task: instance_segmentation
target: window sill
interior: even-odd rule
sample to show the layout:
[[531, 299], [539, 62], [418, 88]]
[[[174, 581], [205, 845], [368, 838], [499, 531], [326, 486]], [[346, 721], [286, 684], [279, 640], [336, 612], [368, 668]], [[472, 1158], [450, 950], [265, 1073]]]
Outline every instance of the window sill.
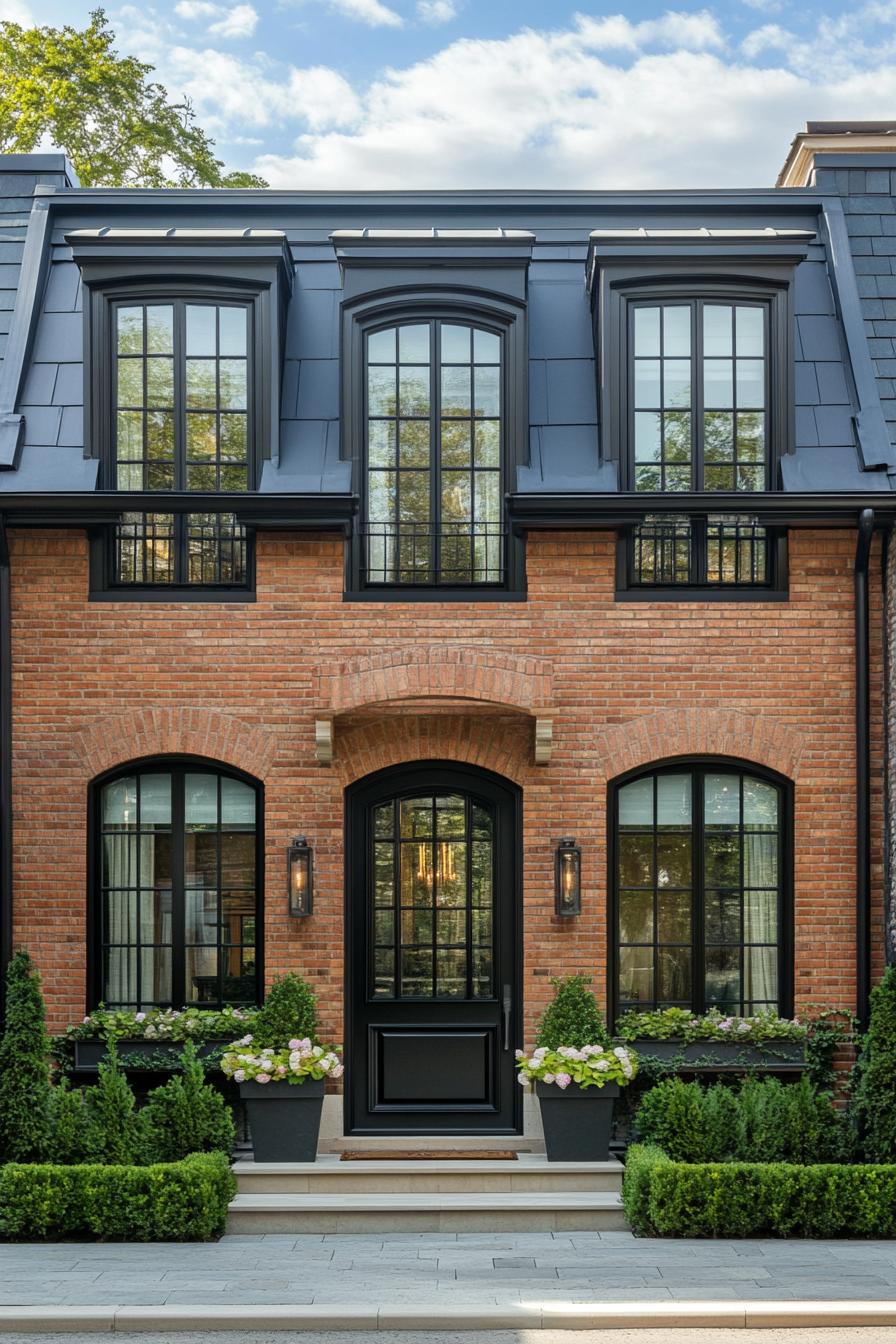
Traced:
[[789, 590], [757, 586], [753, 588], [741, 587], [732, 588], [716, 587], [699, 588], [683, 585], [679, 587], [637, 587], [616, 588], [615, 597], [616, 602], [638, 602], [643, 603], [662, 602], [721, 603], [733, 602], [772, 603], [789, 601]]
[[89, 602], [118, 603], [143, 603], [147, 602], [239, 604], [254, 603], [257, 597], [254, 589], [243, 589], [185, 588], [172, 585], [164, 587], [146, 587], [91, 589], [88, 595]]
[[429, 588], [397, 585], [388, 587], [345, 590], [343, 594], [343, 602], [402, 603], [464, 603], [527, 602], [527, 592], [518, 589], [494, 588], [484, 588], [480, 591], [469, 588]]

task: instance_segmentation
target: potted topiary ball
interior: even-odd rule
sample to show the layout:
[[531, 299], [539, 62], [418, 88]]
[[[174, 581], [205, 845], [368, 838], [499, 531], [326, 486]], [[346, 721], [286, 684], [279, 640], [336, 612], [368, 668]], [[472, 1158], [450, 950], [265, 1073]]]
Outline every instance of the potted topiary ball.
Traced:
[[340, 1077], [344, 1069], [337, 1049], [319, 1044], [316, 1033], [316, 998], [308, 985], [294, 973], [276, 979], [255, 1021], [252, 1032], [234, 1043], [224, 1055], [221, 1064], [223, 1072], [239, 1084], [241, 1097], [246, 1103], [255, 1162], [313, 1162], [316, 1158], [326, 1077]]
[[621, 1088], [634, 1078], [638, 1068], [634, 1054], [622, 1046], [611, 1048], [604, 1021], [589, 987], [590, 979], [581, 974], [553, 980], [555, 996], [538, 1023], [535, 1049], [530, 1053], [516, 1051], [521, 1085], [534, 1081], [541, 1112], [548, 1161], [608, 1161], [614, 1102]]

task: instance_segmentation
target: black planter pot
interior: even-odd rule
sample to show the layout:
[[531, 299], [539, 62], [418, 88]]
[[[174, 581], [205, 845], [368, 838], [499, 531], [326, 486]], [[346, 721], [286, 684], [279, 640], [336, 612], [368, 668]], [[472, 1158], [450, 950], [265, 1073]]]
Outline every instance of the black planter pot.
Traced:
[[253, 1081], [240, 1083], [240, 1096], [246, 1105], [254, 1158], [258, 1162], [313, 1162], [316, 1158], [325, 1087], [324, 1080], [307, 1079], [303, 1084], [280, 1082], [261, 1084]]
[[[118, 1056], [127, 1058], [126, 1073], [143, 1067], [152, 1071], [178, 1070], [184, 1043], [167, 1040], [152, 1040], [141, 1039], [135, 1040], [120, 1039], [116, 1044]], [[75, 1041], [75, 1069], [80, 1072], [97, 1072], [99, 1064], [108, 1058], [108, 1043], [99, 1037]], [[197, 1045], [197, 1055], [203, 1059], [230, 1043], [230, 1037]], [[144, 1065], [138, 1062], [145, 1059]]]
[[554, 1084], [536, 1081], [536, 1094], [539, 1100], [548, 1161], [607, 1161], [615, 1100], [620, 1091], [619, 1084], [608, 1083], [601, 1087], [583, 1088], [574, 1083], [563, 1089]]
[[805, 1068], [805, 1044], [800, 1041], [782, 1039], [756, 1044], [737, 1040], [713, 1041], [708, 1040], [685, 1043], [681, 1040], [652, 1040], [647, 1038], [626, 1043], [639, 1058], [679, 1063], [683, 1070], [697, 1072], [729, 1071], [757, 1068], [767, 1071], [795, 1072]]

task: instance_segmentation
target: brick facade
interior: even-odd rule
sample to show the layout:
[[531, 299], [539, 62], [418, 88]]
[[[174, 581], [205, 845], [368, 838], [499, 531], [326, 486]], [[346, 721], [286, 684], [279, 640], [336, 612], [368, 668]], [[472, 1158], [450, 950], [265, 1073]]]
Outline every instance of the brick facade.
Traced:
[[[196, 755], [240, 767], [265, 784], [266, 974], [296, 968], [319, 989], [326, 1034], [342, 1039], [343, 788], [389, 763], [441, 758], [476, 763], [514, 780], [524, 789], [524, 993], [528, 1028], [549, 994], [548, 975], [585, 970], [604, 989], [606, 958], [606, 781], [635, 766], [680, 755], [728, 755], [773, 768], [795, 781], [796, 1003], [854, 1004], [855, 780], [853, 598], [854, 532], [799, 532], [790, 535], [790, 601], [769, 603], [627, 603], [614, 601], [615, 542], [612, 533], [535, 533], [527, 541], [528, 602], [452, 604], [343, 602], [343, 541], [333, 536], [260, 535], [257, 548], [257, 602], [245, 604], [88, 603], [87, 538], [78, 532], [12, 532], [14, 723], [15, 940], [31, 948], [44, 974], [52, 1028], [61, 1028], [85, 1012], [87, 788], [96, 775], [127, 760], [170, 752]], [[880, 929], [882, 872], [881, 589], [876, 542], [872, 570], [872, 640], [875, 930]], [[314, 918], [297, 924], [285, 915], [285, 849], [300, 830], [315, 847], [317, 894]], [[573, 833], [583, 848], [583, 915], [575, 921], [553, 917], [553, 841]], [[552, 715], [555, 746], [549, 766], [533, 764], [534, 717]], [[320, 717], [334, 720], [333, 765], [316, 761], [314, 723]]]

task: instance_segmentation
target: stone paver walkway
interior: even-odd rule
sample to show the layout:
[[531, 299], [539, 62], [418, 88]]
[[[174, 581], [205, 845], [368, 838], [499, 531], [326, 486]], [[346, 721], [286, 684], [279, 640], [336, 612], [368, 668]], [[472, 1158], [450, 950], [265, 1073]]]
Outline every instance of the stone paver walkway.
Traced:
[[259, 1305], [424, 1306], [470, 1307], [537, 1303], [703, 1302], [896, 1300], [896, 1242], [730, 1241], [662, 1241], [636, 1238], [625, 1232], [553, 1233], [333, 1235], [226, 1236], [217, 1244], [61, 1244], [0, 1246], [0, 1306], [75, 1306], [224, 1304]]

